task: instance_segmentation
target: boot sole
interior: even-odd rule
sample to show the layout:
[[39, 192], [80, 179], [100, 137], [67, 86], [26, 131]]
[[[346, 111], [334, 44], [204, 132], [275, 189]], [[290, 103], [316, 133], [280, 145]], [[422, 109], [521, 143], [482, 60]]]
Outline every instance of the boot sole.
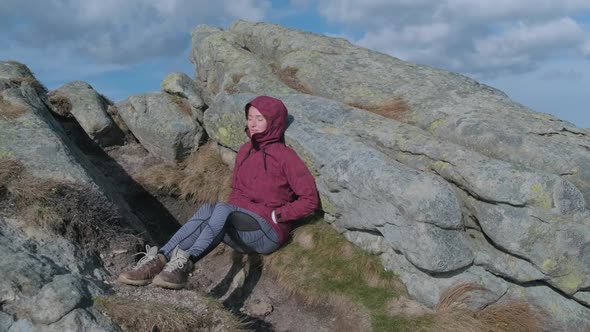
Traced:
[[147, 285], [152, 282], [152, 279], [141, 280], [137, 280], [129, 279], [125, 277], [121, 276], [119, 276], [117, 280], [118, 282], [129, 285], [138, 286], [143, 286]]
[[156, 277], [156, 278], [153, 279], [152, 284], [163, 288], [172, 289], [177, 289], [175, 290], [186, 288], [186, 284], [188, 283], [180, 283], [180, 284], [168, 282], [163, 280]]

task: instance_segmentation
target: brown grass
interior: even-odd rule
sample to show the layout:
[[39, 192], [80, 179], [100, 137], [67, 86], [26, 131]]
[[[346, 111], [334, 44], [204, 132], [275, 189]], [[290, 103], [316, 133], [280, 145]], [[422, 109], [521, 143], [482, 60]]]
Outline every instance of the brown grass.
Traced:
[[187, 99], [177, 95], [173, 95], [167, 94], [170, 99], [179, 107], [182, 112], [187, 114], [190, 115], [192, 114], [192, 110], [190, 104]]
[[95, 189], [66, 181], [37, 178], [12, 166], [13, 171], [5, 172], [4, 179], [5, 192], [0, 198], [8, 209], [4, 211], [19, 216], [24, 223], [24, 229], [29, 231], [29, 235], [33, 234], [35, 230], [45, 231], [61, 235], [68, 239], [81, 244], [86, 250], [99, 251], [109, 246], [109, 241], [115, 238], [127, 241], [133, 236], [122, 226], [120, 217], [114, 205], [102, 194]]
[[474, 292], [490, 292], [487, 289], [477, 284], [471, 283], [463, 283], [451, 288], [444, 292], [439, 301], [435, 309], [438, 311], [443, 311], [455, 309], [464, 309], [469, 308], [470, 303], [473, 296], [476, 295]]
[[235, 73], [231, 75], [232, 81], [230, 84], [226, 85], [224, 89], [227, 93], [232, 94], [238, 93], [240, 91], [237, 89], [237, 85], [240, 81], [245, 75], [244, 73]]
[[215, 143], [209, 143], [199, 148], [196, 154], [193, 154], [187, 158], [185, 171], [188, 175], [179, 183], [180, 193], [180, 197], [188, 201], [198, 204], [207, 202], [212, 203], [219, 201], [225, 201], [229, 197], [231, 181], [231, 171], [228, 166], [224, 163], [221, 155], [217, 149]]
[[282, 69], [277, 63], [271, 63], [270, 66], [274, 74], [285, 84], [289, 87], [299, 92], [311, 95], [313, 95], [313, 91], [309, 85], [305, 83], [300, 81], [297, 77], [298, 68], [289, 66]]
[[33, 77], [31, 72], [31, 77], [18, 77], [12, 78], [11, 77], [10, 82], [15, 84], [22, 85], [24, 84], [29, 85], [34, 89], [39, 96], [44, 96], [46, 95], [48, 91], [46, 87], [40, 82], [35, 78]]
[[184, 173], [177, 165], [169, 163], [161, 163], [153, 166], [141, 172], [136, 180], [139, 182], [151, 192], [154, 192], [159, 194], [172, 196], [176, 197], [180, 195], [179, 184], [185, 177]]
[[0, 117], [7, 121], [15, 120], [16, 119], [27, 113], [27, 111], [24, 106], [14, 104], [7, 100], [0, 94]]
[[13, 179], [17, 177], [23, 171], [23, 167], [18, 161], [10, 159], [0, 159], [0, 187], [5, 186]]
[[60, 93], [53, 92], [48, 94], [48, 101], [52, 106], [54, 111], [61, 116], [71, 116], [72, 105], [68, 97]]
[[126, 298], [119, 296], [103, 296], [95, 298], [94, 304], [96, 308], [107, 315], [116, 323], [131, 331], [163, 331], [178, 332], [206, 330], [214, 327], [214, 319], [211, 311], [197, 313], [184, 307], [170, 303], [164, 303], [147, 300], [135, 300]]
[[532, 332], [550, 330], [551, 326], [546, 314], [539, 309], [519, 300], [510, 300], [490, 305], [478, 311], [469, 308], [470, 298], [475, 293], [489, 290], [478, 285], [470, 283], [465, 283], [452, 288], [445, 292], [436, 308], [436, 312], [433, 316], [434, 323], [429, 331], [455, 331], [459, 332], [476, 331], [485, 332], [489, 331], [508, 332]]
[[367, 105], [359, 103], [348, 103], [348, 105], [357, 108], [363, 109], [376, 114], [401, 122], [409, 122], [408, 116], [409, 108], [408, 104], [402, 97], [396, 97], [391, 99], [376, 107], [368, 107]]
[[161, 164], [153, 166], [141, 172], [137, 178], [138, 182], [151, 191], [180, 198], [195, 204], [210, 203], [227, 200], [231, 189], [231, 171], [228, 166], [224, 163], [220, 153], [217, 149], [215, 143], [209, 143], [200, 147], [196, 152], [191, 154], [181, 165], [167, 164]]

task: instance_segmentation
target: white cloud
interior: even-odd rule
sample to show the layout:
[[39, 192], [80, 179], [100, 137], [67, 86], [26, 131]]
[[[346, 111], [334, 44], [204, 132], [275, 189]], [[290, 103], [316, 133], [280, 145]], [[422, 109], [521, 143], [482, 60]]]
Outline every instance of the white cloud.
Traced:
[[[43, 50], [53, 47], [61, 47], [79, 55], [103, 63], [130, 63], [157, 56], [174, 56], [181, 53], [190, 43], [190, 30], [199, 23], [226, 24], [237, 17], [255, 21], [264, 19], [270, 3], [265, 0], [221, 0], [213, 2], [201, 0], [130, 0], [126, 1], [108, 0], [95, 0], [79, 1], [75, 0], [43, 1], [3, 0], [0, 4], [0, 36], [13, 47]], [[0, 49], [0, 57], [4, 57], [4, 51]]]
[[318, 0], [318, 11], [331, 22], [339, 23], [350, 29], [360, 30], [363, 36], [351, 41], [364, 47], [375, 49], [406, 60], [485, 77], [507, 72], [526, 72], [536, 68], [544, 61], [556, 56], [576, 58], [583, 55], [590, 56], [590, 32], [573, 18], [590, 11], [590, 1], [586, 0], [441, 0], [400, 0], [396, 1], [382, 0]]

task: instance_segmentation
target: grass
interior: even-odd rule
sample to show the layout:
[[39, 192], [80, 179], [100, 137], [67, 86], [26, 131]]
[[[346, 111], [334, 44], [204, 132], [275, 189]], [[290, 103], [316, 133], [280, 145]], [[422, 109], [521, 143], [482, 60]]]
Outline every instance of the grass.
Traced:
[[313, 95], [313, 91], [309, 85], [305, 83], [300, 81], [297, 77], [298, 68], [289, 66], [282, 68], [277, 64], [273, 62], [270, 65], [272, 71], [279, 79], [281, 81], [289, 87], [299, 92], [306, 94]]
[[370, 107], [364, 104], [360, 103], [348, 103], [348, 105], [357, 108], [363, 109], [376, 114], [401, 122], [409, 122], [408, 116], [409, 112], [409, 107], [407, 103], [403, 98], [399, 97], [395, 97], [375, 107]]
[[40, 97], [46, 95], [48, 91], [46, 87], [34, 77], [32, 73], [31, 72], [31, 76], [27, 77], [18, 77], [12, 78], [11, 77], [10, 82], [14, 84], [23, 85], [23, 84], [30, 85]]
[[[222, 308], [216, 308], [212, 301], [208, 302], [208, 310], [204, 312], [196, 312], [185, 307], [171, 303], [166, 303], [142, 299], [143, 300], [136, 300], [127, 298], [120, 296], [115, 295], [111, 296], [99, 296], [94, 298], [94, 306], [100, 311], [107, 315], [116, 323], [131, 331], [166, 331], [174, 332], [208, 330], [212, 329], [216, 331], [239, 331], [239, 323], [227, 314], [222, 319], [221, 323], [214, 316], [221, 313]], [[220, 329], [219, 327], [220, 323], [224, 326]]]
[[308, 304], [326, 304], [342, 312], [351, 311], [341, 307], [349, 305], [342, 297], [363, 308], [374, 331], [406, 331], [408, 327], [415, 328], [429, 322], [409, 317], [391, 317], [387, 312], [388, 302], [406, 292], [402, 284], [391, 272], [385, 271], [377, 256], [369, 254], [351, 244], [331, 227], [319, 220], [295, 229], [292, 242], [278, 251], [265, 257], [265, 265], [285, 289]]
[[71, 116], [72, 105], [68, 97], [60, 93], [52, 92], [48, 94], [48, 100], [52, 107], [55, 112], [61, 116]]
[[66, 181], [38, 178], [28, 174], [18, 162], [11, 160], [0, 160], [0, 203], [8, 208], [4, 212], [18, 214], [23, 222], [23, 228], [31, 237], [40, 231], [63, 236], [68, 239], [79, 243], [86, 249], [92, 251], [100, 251], [108, 245], [109, 241], [115, 238], [133, 242], [134, 236], [124, 230], [120, 218], [115, 207], [104, 195], [92, 188]]
[[478, 295], [489, 291], [479, 285], [468, 283], [458, 285], [446, 291], [434, 310], [423, 308], [408, 308], [412, 310], [393, 310], [392, 305], [411, 306], [418, 303], [407, 299], [407, 293], [402, 283], [390, 272], [385, 271], [378, 257], [365, 252], [350, 243], [330, 226], [318, 219], [295, 229], [292, 242], [271, 255], [265, 256], [264, 260], [266, 269], [274, 275], [281, 286], [304, 302], [313, 305], [321, 304], [326, 305], [338, 312], [348, 313], [340, 318], [359, 321], [359, 317], [350, 316], [350, 312], [360, 312], [369, 322], [367, 327], [356, 327], [356, 329], [377, 331], [468, 332], [486, 332], [490, 331], [507, 332], [527, 332], [538, 331], [550, 326], [544, 314], [538, 309], [524, 302], [515, 300], [494, 304], [479, 310], [473, 310], [471, 305]]
[[240, 81], [245, 75], [244, 73], [235, 73], [231, 75], [232, 80], [231, 83], [225, 86], [224, 90], [228, 93], [230, 94], [234, 94], [239, 92], [237, 85]]
[[27, 110], [21, 105], [16, 105], [7, 100], [0, 94], [0, 117], [7, 121], [14, 120], [25, 114], [26, 114]]
[[179, 108], [182, 112], [187, 114], [190, 115], [192, 114], [192, 110], [190, 105], [187, 99], [177, 95], [166, 94]]
[[202, 146], [179, 165], [165, 163], [161, 164], [155, 165], [141, 172], [136, 180], [149, 190], [156, 193], [180, 198], [195, 204], [210, 203], [227, 200], [229, 196], [231, 181], [231, 170], [224, 162], [214, 143], [211, 142]]

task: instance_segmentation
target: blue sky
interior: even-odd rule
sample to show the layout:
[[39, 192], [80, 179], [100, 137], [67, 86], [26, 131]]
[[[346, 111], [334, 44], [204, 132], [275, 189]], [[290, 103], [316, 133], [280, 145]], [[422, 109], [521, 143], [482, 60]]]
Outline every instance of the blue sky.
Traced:
[[293, 0], [289, 1], [219, 0], [213, 2], [198, 0], [85, 0], [1, 0], [0, 5], [0, 35], [3, 45], [0, 49], [0, 60], [16, 60], [27, 64], [50, 90], [72, 80], [84, 80], [115, 101], [124, 99], [129, 95], [158, 90], [163, 76], [174, 71], [181, 71], [193, 76], [194, 69], [188, 58], [191, 29], [199, 24], [208, 24], [224, 28], [236, 19], [270, 22], [317, 33], [347, 38], [352, 43], [386, 53], [401, 59], [461, 73], [502, 90], [514, 100], [540, 112], [550, 113], [581, 127], [590, 128], [590, 0]]

